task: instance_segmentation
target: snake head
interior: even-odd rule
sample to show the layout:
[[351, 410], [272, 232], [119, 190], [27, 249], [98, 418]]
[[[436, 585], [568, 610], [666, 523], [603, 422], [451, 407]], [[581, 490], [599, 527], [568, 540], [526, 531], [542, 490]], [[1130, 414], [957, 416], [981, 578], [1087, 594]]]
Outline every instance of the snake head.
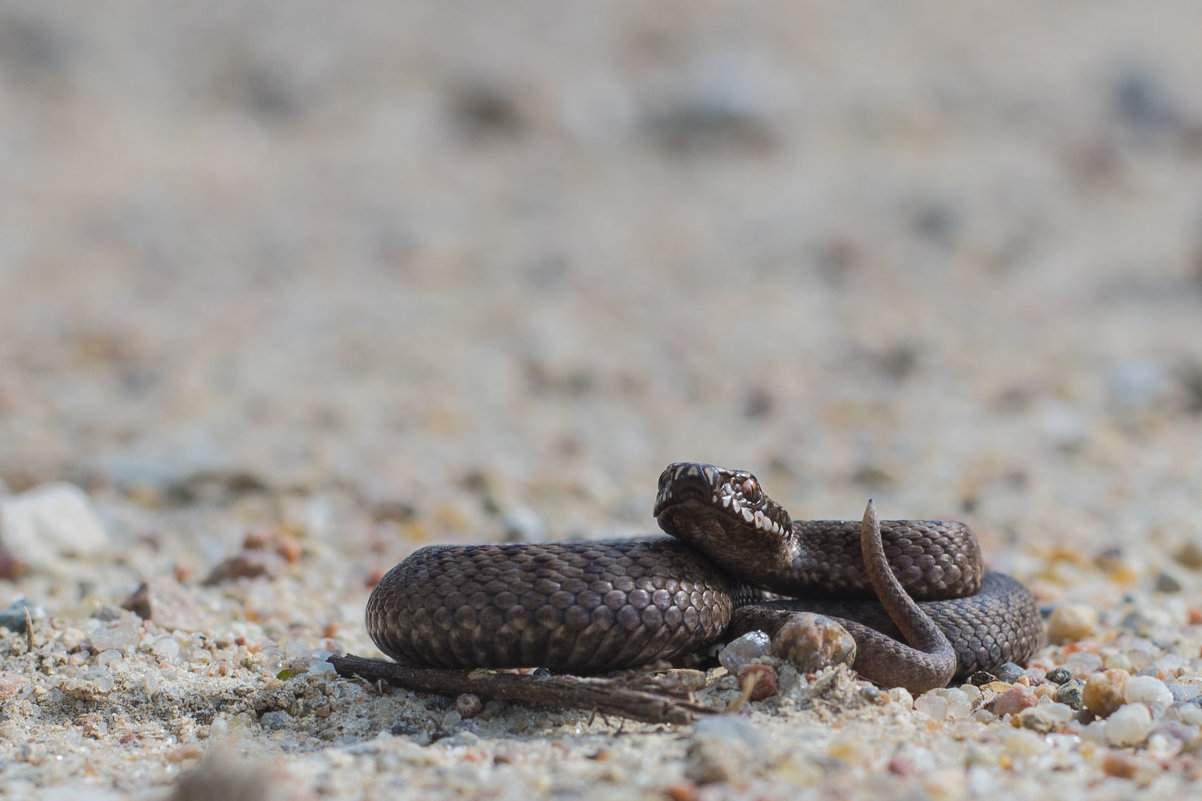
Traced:
[[776, 553], [787, 547], [792, 535], [792, 521], [787, 512], [764, 492], [757, 478], [748, 471], [723, 468], [707, 464], [682, 462], [669, 465], [661, 474], [654, 514], [663, 531], [703, 551], [723, 565], [730, 559], [746, 558], [749, 550], [763, 554]]

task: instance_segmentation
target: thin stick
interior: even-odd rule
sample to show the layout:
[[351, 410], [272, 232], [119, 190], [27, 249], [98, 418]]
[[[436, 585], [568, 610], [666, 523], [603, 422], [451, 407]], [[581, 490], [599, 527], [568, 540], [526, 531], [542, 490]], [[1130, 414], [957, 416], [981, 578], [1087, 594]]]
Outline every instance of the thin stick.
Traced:
[[406, 689], [452, 696], [467, 693], [501, 699], [521, 700], [552, 706], [585, 710], [652, 723], [692, 723], [698, 716], [716, 711], [690, 701], [685, 693], [672, 689], [670, 681], [658, 681], [650, 677], [634, 680], [619, 678], [593, 678], [557, 675], [543, 677], [479, 670], [457, 670], [411, 667], [384, 660], [349, 655], [329, 657], [339, 675], [349, 678], [355, 674], [368, 681], [384, 680]]

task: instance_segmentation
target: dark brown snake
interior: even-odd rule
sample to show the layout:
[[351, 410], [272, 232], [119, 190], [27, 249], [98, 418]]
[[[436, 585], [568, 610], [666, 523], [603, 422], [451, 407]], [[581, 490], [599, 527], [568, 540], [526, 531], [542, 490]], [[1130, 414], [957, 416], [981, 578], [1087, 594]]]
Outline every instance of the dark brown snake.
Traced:
[[[560, 672], [597, 673], [676, 658], [756, 627], [774, 633], [793, 611], [810, 611], [838, 618], [857, 642], [854, 670], [874, 682], [919, 692], [1006, 662], [1026, 660], [1042, 642], [1043, 624], [1030, 591], [1006, 574], [985, 571], [974, 535], [962, 523], [939, 521], [878, 521], [871, 503], [863, 521], [795, 521], [765, 494], [753, 474], [701, 464], [676, 463], [661, 473], [654, 514], [668, 537], [559, 543], [423, 547], [385, 574], [372, 593], [365, 612], [368, 633], [383, 652], [407, 665], [451, 668], [540, 666]], [[749, 586], [789, 598], [767, 602]]]

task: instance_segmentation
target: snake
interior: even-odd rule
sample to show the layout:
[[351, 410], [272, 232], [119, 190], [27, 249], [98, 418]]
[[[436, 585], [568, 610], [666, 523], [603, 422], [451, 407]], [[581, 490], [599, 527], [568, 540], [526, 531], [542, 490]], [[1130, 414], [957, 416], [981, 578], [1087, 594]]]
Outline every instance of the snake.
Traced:
[[1030, 590], [1007, 574], [985, 570], [978, 542], [966, 524], [937, 520], [879, 520], [871, 500], [862, 520], [796, 520], [767, 494], [752, 472], [693, 462], [676, 462], [661, 472], [653, 513], [665, 536], [562, 542], [424, 546], [382, 576], [367, 600], [366, 631], [382, 652], [406, 666], [442, 668], [498, 668], [542, 667], [555, 672], [596, 674], [678, 659], [756, 628], [774, 634], [797, 612], [825, 614], [844, 626], [856, 642], [853, 670], [871, 682], [921, 692], [1009, 662], [1025, 662], [1043, 641], [1043, 621]]

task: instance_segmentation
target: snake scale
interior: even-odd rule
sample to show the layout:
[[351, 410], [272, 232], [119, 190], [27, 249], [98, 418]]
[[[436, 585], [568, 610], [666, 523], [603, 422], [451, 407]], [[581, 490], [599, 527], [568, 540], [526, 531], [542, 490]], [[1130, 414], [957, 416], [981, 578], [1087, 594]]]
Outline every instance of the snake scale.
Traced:
[[853, 668], [869, 681], [921, 691], [1009, 661], [1025, 661], [1042, 642], [1042, 621], [1030, 591], [1009, 576], [984, 570], [976, 539], [964, 524], [944, 521], [878, 521], [871, 503], [863, 521], [795, 521], [765, 493], [752, 473], [696, 463], [675, 463], [661, 473], [654, 514], [668, 537], [533, 544], [430, 546], [419, 549], [387, 573], [372, 592], [366, 610], [367, 631], [381, 650], [405, 665], [452, 668], [541, 666], [561, 672], [597, 673], [676, 658], [751, 629], [777, 630], [793, 611], [810, 611], [835, 617], [848, 628], [858, 647]]

